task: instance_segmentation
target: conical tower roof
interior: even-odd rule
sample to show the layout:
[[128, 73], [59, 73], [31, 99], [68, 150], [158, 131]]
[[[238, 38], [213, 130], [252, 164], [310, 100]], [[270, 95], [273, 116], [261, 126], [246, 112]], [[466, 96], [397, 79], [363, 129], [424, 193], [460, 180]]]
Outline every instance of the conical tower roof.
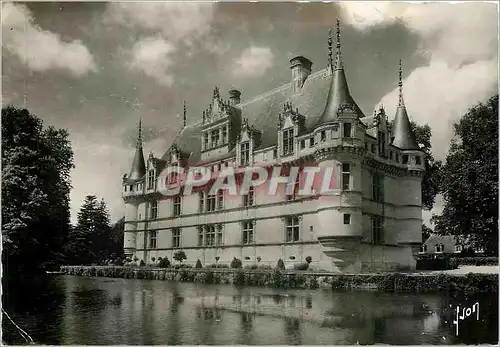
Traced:
[[392, 145], [404, 150], [419, 150], [420, 148], [417, 143], [415, 135], [411, 127], [411, 125], [404, 102], [402, 88], [402, 65], [400, 59], [399, 74], [399, 100], [392, 131]]
[[352, 97], [350, 93], [346, 78], [341, 54], [340, 33], [340, 24], [338, 19], [337, 21], [337, 28], [336, 32], [337, 40], [336, 46], [337, 50], [335, 59], [335, 63], [333, 63], [332, 54], [332, 31], [330, 31], [330, 36], [328, 41], [329, 49], [329, 65], [332, 71], [330, 87], [325, 108], [321, 116], [318, 121], [317, 125], [327, 122], [337, 120], [337, 113], [341, 105], [348, 105], [352, 107], [359, 117], [363, 117], [363, 113]]
[[144, 158], [142, 143], [142, 122], [140, 119], [139, 126], [138, 137], [137, 142], [136, 149], [130, 173], [127, 178], [130, 180], [138, 180], [144, 177], [146, 173], [145, 159]]

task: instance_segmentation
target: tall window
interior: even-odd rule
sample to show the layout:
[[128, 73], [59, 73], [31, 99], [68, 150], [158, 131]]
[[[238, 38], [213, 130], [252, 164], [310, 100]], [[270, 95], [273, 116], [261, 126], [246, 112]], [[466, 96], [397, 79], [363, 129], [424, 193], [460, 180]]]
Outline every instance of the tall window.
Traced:
[[152, 201], [150, 204], [150, 217], [151, 219], [155, 219], [158, 218], [158, 202], [156, 201]]
[[438, 253], [442, 253], [444, 250], [444, 245], [442, 244], [437, 244], [435, 247], [435, 252]]
[[345, 190], [349, 190], [350, 188], [350, 164], [348, 163], [343, 163], [342, 166], [342, 189]]
[[149, 248], [157, 249], [157, 232], [156, 230], [153, 230], [149, 231]]
[[408, 162], [408, 155], [403, 155], [403, 159], [402, 160], [403, 164], [407, 164]]
[[243, 195], [243, 205], [244, 207], [248, 207], [254, 205], [254, 187], [252, 186], [248, 188], [250, 189], [249, 190], [247, 194]]
[[215, 225], [209, 225], [207, 226], [206, 227], [205, 240], [206, 244], [204, 245], [209, 246], [214, 246], [215, 244]]
[[172, 247], [175, 248], [180, 248], [181, 246], [181, 232], [180, 228], [176, 228], [172, 229]]
[[245, 244], [250, 244], [254, 242], [254, 222], [250, 220], [251, 221], [244, 221], [242, 224], [242, 243]]
[[309, 147], [313, 147], [315, 145], [315, 141], [314, 137], [311, 137], [309, 140]]
[[173, 199], [173, 216], [179, 216], [181, 213], [181, 196], [175, 196]]
[[223, 228], [222, 224], [218, 224], [217, 226], [216, 243], [217, 246], [223, 245]]
[[383, 202], [384, 200], [384, 188], [383, 184], [384, 178], [382, 174], [374, 171], [373, 176], [372, 188], [373, 194], [373, 200], [377, 202]]
[[278, 152], [276, 148], [274, 149], [273, 150], [273, 159], [276, 159], [278, 155]]
[[426, 253], [427, 251], [427, 244], [426, 246], [425, 244], [421, 246], [420, 249], [420, 253]]
[[294, 149], [293, 147], [294, 139], [293, 128], [289, 128], [291, 129], [284, 130], [283, 133], [283, 155], [286, 155], [293, 154]]
[[204, 232], [203, 227], [198, 227], [198, 246], [203, 246], [204, 242]]
[[300, 149], [305, 149], [305, 140], [301, 140], [300, 143]]
[[249, 142], [245, 142], [241, 144], [241, 159], [240, 161], [241, 165], [248, 165], [249, 163], [249, 159], [250, 149]]
[[224, 127], [222, 129], [222, 144], [225, 144], [227, 141], [227, 129], [228, 128]]
[[286, 218], [286, 228], [285, 241], [288, 242], [295, 242], [299, 240], [299, 217], [295, 216], [291, 216]]
[[204, 208], [205, 194], [204, 192], [200, 192], [199, 195], [199, 212], [204, 212]]
[[219, 209], [223, 209], [224, 207], [224, 194], [222, 190], [219, 190], [217, 193], [217, 208]]
[[384, 241], [383, 228], [383, 218], [379, 216], [373, 216], [372, 219], [372, 238], [373, 244], [381, 245]]
[[351, 123], [343, 123], [343, 137], [348, 138], [352, 137], [351, 136]]
[[152, 189], [154, 188], [155, 178], [155, 174], [154, 170], [149, 170], [148, 173], [148, 189]]
[[208, 195], [207, 200], [206, 198], [206, 203], [207, 207], [206, 208], [207, 212], [212, 212], [216, 210], [216, 195]]
[[415, 159], [416, 159], [416, 163], [417, 165], [421, 165], [421, 157], [420, 156], [416, 156]]
[[218, 130], [213, 130], [211, 133], [211, 147], [213, 148], [217, 146], [219, 142], [219, 130], [217, 129]]

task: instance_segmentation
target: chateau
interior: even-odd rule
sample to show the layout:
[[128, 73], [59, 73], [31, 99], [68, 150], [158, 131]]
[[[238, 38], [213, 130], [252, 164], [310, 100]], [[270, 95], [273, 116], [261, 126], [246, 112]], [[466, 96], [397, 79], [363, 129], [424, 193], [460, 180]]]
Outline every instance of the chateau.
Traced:
[[[392, 129], [382, 107], [369, 116], [364, 115], [350, 94], [342, 60], [339, 26], [337, 21], [335, 54], [331, 33], [329, 39], [329, 63], [326, 69], [312, 73], [312, 62], [301, 55], [290, 60], [291, 82], [254, 98], [243, 100], [239, 90], [230, 90], [225, 101], [216, 86], [213, 96], [199, 123], [187, 125], [184, 105], [184, 126], [162, 158], [151, 155], [145, 161], [140, 133], [130, 173], [123, 177], [123, 197], [125, 204], [125, 226], [124, 247], [125, 255], [151, 264], [153, 258], [166, 257], [172, 262], [174, 253], [182, 249], [187, 255], [186, 263], [194, 265], [198, 258], [204, 266], [217, 263], [228, 265], [235, 256], [245, 265], [275, 265], [280, 258], [288, 268], [311, 257], [311, 269], [352, 272], [413, 268], [422, 242], [421, 182], [424, 169], [424, 156], [413, 134], [403, 98], [401, 65], [399, 71], [399, 99]], [[175, 165], [181, 167], [206, 166], [215, 174], [228, 167], [239, 168], [256, 164], [268, 166], [307, 166], [332, 167], [340, 193], [307, 197], [285, 194], [284, 184], [276, 195], [265, 194], [263, 190], [255, 189], [242, 196], [227, 196], [225, 190], [210, 195], [207, 189], [194, 191], [189, 195], [166, 197], [157, 191], [160, 184], [176, 184], [175, 176], [168, 176], [165, 183], [165, 168]]]

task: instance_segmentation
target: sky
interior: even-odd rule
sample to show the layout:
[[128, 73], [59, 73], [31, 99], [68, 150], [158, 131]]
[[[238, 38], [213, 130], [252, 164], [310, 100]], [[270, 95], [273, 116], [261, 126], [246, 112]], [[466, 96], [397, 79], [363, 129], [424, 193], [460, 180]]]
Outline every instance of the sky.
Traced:
[[[498, 92], [498, 9], [496, 3], [390, 3], [386, 2], [302, 3], [217, 3], [175, 2], [135, 3], [131, 2], [2, 3], [2, 103], [25, 107], [49, 125], [69, 130], [76, 168], [72, 172], [71, 210], [73, 223], [86, 195], [93, 194], [107, 202], [113, 222], [124, 215], [121, 181], [123, 174], [129, 172], [133, 156], [139, 117], [144, 123], [145, 157], [151, 152], [161, 157], [181, 129], [183, 102], [187, 101], [187, 123], [197, 122], [210, 102], [214, 86], [218, 86], [224, 99], [231, 88], [240, 90], [244, 100], [291, 81], [289, 58], [302, 54], [313, 62], [313, 72], [326, 67], [328, 58], [327, 43], [328, 31], [340, 18], [342, 48], [347, 78], [352, 95], [367, 116], [382, 103], [390, 119], [394, 117], [397, 101], [398, 61], [403, 60], [404, 96], [410, 118], [420, 124], [429, 124], [432, 130], [432, 152], [437, 159], [445, 159], [453, 133], [452, 126], [468, 109]], [[424, 212], [424, 223], [443, 206], [439, 196], [433, 211]]]

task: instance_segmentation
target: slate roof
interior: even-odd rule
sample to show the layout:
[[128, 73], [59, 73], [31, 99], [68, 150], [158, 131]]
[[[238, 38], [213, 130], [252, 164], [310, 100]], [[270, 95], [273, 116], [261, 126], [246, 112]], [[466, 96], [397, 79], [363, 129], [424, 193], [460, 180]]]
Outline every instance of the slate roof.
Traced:
[[[327, 101], [332, 73], [330, 68], [325, 68], [314, 73], [308, 76], [300, 92], [293, 94], [291, 83], [285, 84], [266, 93], [242, 102], [238, 106], [241, 110], [242, 117], [247, 118], [250, 125], [262, 132], [261, 144], [258, 148], [266, 148], [277, 144], [278, 115], [283, 109], [284, 102], [291, 102], [293, 109], [298, 108], [299, 113], [306, 117], [306, 127], [309, 131], [314, 128], [324, 111]], [[192, 164], [201, 162], [201, 131], [202, 123], [200, 122], [193, 124], [188, 124], [180, 133], [174, 141], [182, 152], [191, 154], [189, 161]], [[219, 158], [213, 158], [209, 161], [231, 157], [235, 153], [228, 153]], [[170, 154], [170, 148], [162, 157], [163, 160], [167, 160]]]
[[421, 150], [417, 143], [415, 136], [411, 128], [411, 124], [405, 107], [404, 105], [397, 108], [397, 109], [393, 127], [393, 138], [392, 145], [404, 150]]

